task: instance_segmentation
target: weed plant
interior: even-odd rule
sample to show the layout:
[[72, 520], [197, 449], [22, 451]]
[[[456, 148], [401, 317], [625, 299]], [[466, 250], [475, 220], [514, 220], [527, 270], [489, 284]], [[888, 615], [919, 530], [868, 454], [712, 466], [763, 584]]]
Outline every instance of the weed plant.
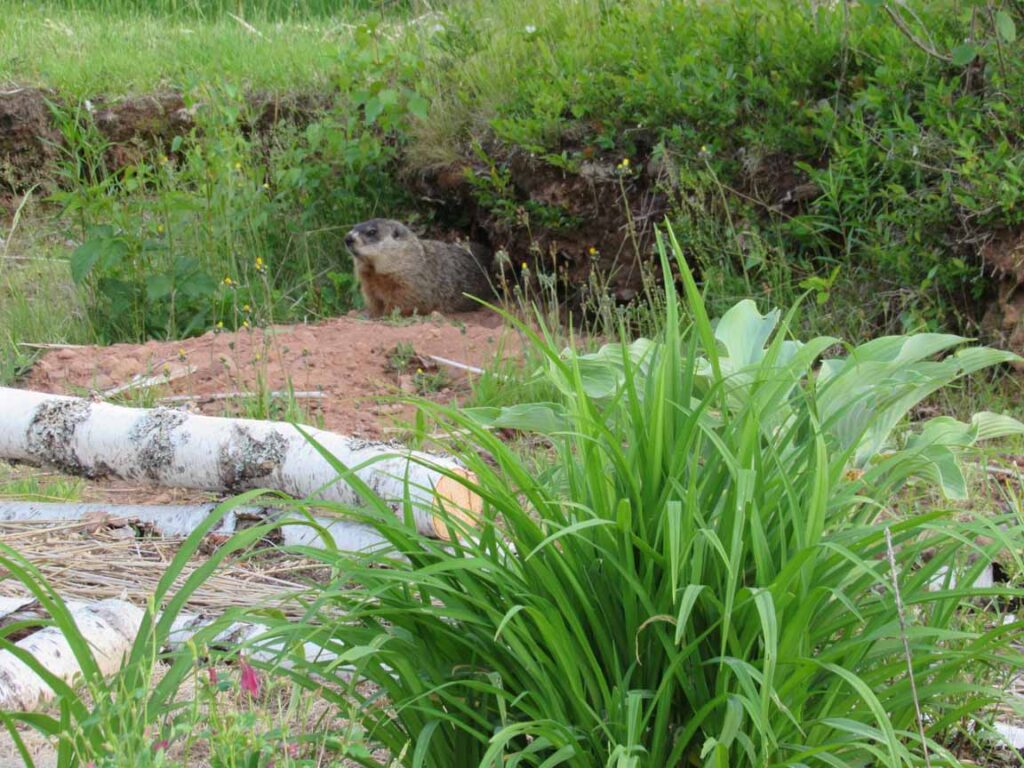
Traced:
[[65, 143], [61, 190], [53, 196], [76, 226], [80, 244], [71, 256], [71, 276], [88, 289], [91, 326], [97, 339], [104, 342], [185, 337], [216, 327], [232, 328], [322, 317], [350, 309], [355, 293], [350, 261], [342, 239], [348, 228], [383, 207], [390, 208], [405, 199], [389, 175], [403, 126], [426, 106], [412, 86], [418, 60], [396, 48], [378, 48], [372, 31], [360, 31], [352, 52], [361, 57], [345, 75], [346, 103], [304, 127], [295, 126], [270, 138], [243, 134], [239, 125], [257, 122], [243, 92], [232, 86], [196, 89], [188, 98], [197, 111], [197, 127], [185, 135], [175, 137], [168, 147], [114, 174], [107, 166], [107, 143], [84, 110], [57, 112]]
[[[793, 316], [762, 315], [746, 300], [712, 323], [674, 237], [669, 250], [685, 282], [685, 303], [667, 287], [663, 330], [656, 339], [609, 345], [592, 354], [576, 354], [523, 326], [544, 361], [544, 376], [558, 393], [551, 401], [460, 411], [424, 405], [466, 435], [457, 452], [475, 472], [485, 511], [473, 531], [451, 522], [461, 541], [446, 544], [424, 541], [366, 486], [364, 516], [406, 557], [383, 568], [365, 558], [309, 551], [338, 570], [339, 580], [308, 599], [309, 622], [272, 624], [275, 632], [324, 643], [355, 661], [355, 672], [376, 684], [374, 693], [357, 690], [329, 664], [295, 665], [290, 673], [298, 683], [342, 705], [350, 695], [362, 699], [361, 719], [370, 736], [410, 766], [812, 766], [961, 765], [950, 747], [960, 739], [978, 737], [1023, 659], [1012, 643], [1021, 625], [985, 622], [983, 603], [1014, 598], [1017, 589], [969, 587], [998, 551], [1016, 559], [1022, 542], [1020, 510], [986, 517], [938, 508], [907, 516], [892, 506], [895, 492], [909, 484], [933, 485], [955, 499], [966, 493], [958, 458], [978, 440], [1024, 431], [1013, 419], [981, 412], [965, 423], [943, 416], [906, 427], [905, 416], [925, 396], [975, 371], [1014, 359], [1006, 352], [966, 346], [960, 337], [936, 334], [887, 337], [853, 347], [826, 336], [801, 344], [787, 337]], [[546, 442], [549, 460], [540, 470], [490, 431], [494, 427], [514, 428]], [[344, 480], [359, 483], [339, 464]]]

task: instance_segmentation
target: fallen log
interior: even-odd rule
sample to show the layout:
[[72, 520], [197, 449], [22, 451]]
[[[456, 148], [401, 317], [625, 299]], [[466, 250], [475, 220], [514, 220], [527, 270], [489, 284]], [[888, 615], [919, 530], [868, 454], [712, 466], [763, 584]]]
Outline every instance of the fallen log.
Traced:
[[[143, 614], [142, 609], [122, 600], [105, 600], [94, 604], [69, 603], [68, 607], [78, 629], [91, 648], [98, 667], [104, 675], [111, 675], [118, 670], [139, 629]], [[11, 651], [0, 649], [0, 711], [31, 711], [53, 697], [53, 690], [34, 671]], [[70, 644], [57, 626], [47, 626], [18, 641], [15, 645], [30, 654], [48, 671], [66, 682], [72, 682], [80, 669]]]
[[[79, 631], [92, 650], [98, 666], [104, 676], [112, 675], [120, 669], [130, 652], [142, 622], [143, 610], [124, 600], [108, 599], [92, 603], [65, 601], [66, 605]], [[0, 711], [32, 711], [54, 698], [54, 690], [12, 651], [4, 650], [0, 652]], [[266, 628], [258, 624], [234, 622], [221, 630], [206, 642], [210, 648], [243, 649], [250, 658], [265, 662], [279, 661], [282, 667], [289, 668], [293, 662], [284, 652], [290, 648], [280, 639], [266, 635]], [[73, 684], [80, 673], [78, 662], [64, 634], [55, 626], [44, 626], [14, 644], [29, 653], [51, 673], [68, 684]], [[165, 647], [169, 651], [179, 651], [195, 634], [211, 625], [216, 619], [197, 614], [180, 613], [174, 621]], [[39, 621], [49, 618], [34, 600], [23, 599], [17, 611], [4, 616], [5, 621]], [[301, 649], [306, 660], [330, 661], [337, 659], [337, 654], [311, 642], [304, 642]], [[353, 668], [346, 666], [341, 668], [341, 676], [351, 676]]]
[[[0, 458], [53, 467], [72, 475], [153, 481], [164, 486], [230, 492], [259, 488], [279, 490], [291, 496], [360, 505], [363, 498], [293, 426], [277, 422], [204, 416], [166, 408], [136, 409], [91, 400], [0, 387]], [[408, 493], [417, 530], [424, 535], [448, 539], [448, 530], [438, 505], [472, 525], [481, 508], [481, 499], [444, 471], [473, 482], [473, 475], [451, 459], [343, 436], [310, 427], [304, 430], [397, 511]]]
[[[91, 520], [95, 523], [101, 523], [105, 520], [115, 523], [141, 522], [163, 537], [188, 537], [216, 508], [218, 504], [178, 505], [115, 505], [99, 503], [13, 502], [0, 502], [0, 522], [71, 521]], [[313, 521], [327, 533], [338, 550], [353, 552], [369, 551], [387, 546], [387, 542], [372, 526], [336, 518], [314, 517]], [[275, 508], [243, 506], [228, 511], [209, 533], [229, 536], [239, 530], [244, 522], [271, 522], [292, 518], [300, 521], [305, 519]], [[282, 526], [281, 533], [284, 546], [302, 545], [317, 548], [324, 548], [326, 543], [319, 531], [303, 525]]]

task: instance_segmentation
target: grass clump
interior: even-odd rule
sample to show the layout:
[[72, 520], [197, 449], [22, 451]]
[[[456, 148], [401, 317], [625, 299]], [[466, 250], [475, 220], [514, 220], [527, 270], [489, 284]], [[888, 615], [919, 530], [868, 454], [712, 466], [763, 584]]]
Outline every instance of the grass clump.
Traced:
[[[551, 401], [459, 412], [436, 407], [435, 412], [464, 430], [462, 457], [475, 472], [485, 510], [478, 528], [451, 545], [423, 541], [365, 486], [370, 520], [406, 558], [382, 567], [354, 556], [309, 552], [339, 569], [339, 580], [311, 599], [308, 624], [281, 624], [276, 631], [328, 644], [381, 689], [367, 699], [325, 664], [298, 665], [291, 673], [299, 683], [341, 702], [350, 694], [364, 702], [359, 717], [372, 737], [410, 766], [705, 766], [802, 765], [895, 766], [960, 764], [950, 748], [961, 735], [981, 729], [990, 706], [1004, 699], [1002, 684], [1023, 662], [1011, 641], [1020, 625], [988, 626], [977, 602], [1010, 598], [1017, 589], [967, 587], [999, 550], [1015, 554], [1023, 542], [1018, 515], [972, 516], [938, 508], [907, 517], [889, 509], [896, 491], [910, 483], [933, 484], [955, 499], [966, 492], [957, 457], [980, 439], [1024, 431], [1013, 419], [980, 412], [967, 423], [940, 416], [902, 430], [907, 412], [930, 393], [974, 371], [1013, 359], [1007, 352], [964, 346], [964, 338], [934, 334], [882, 338], [833, 355], [840, 342], [826, 336], [802, 344], [786, 337], [791, 321], [743, 302], [712, 324], [674, 239], [672, 253], [686, 282], [686, 306], [668, 288], [663, 332], [656, 339], [609, 345], [590, 355], [565, 353], [541, 336], [532, 336], [556, 395]], [[547, 441], [550, 458], [539, 470], [490, 432], [494, 425], [519, 429]], [[928, 585], [945, 574], [961, 586], [936, 592]], [[899, 585], [907, 628], [903, 632], [893, 588]], [[887, 534], [894, 540], [895, 571], [887, 561]], [[337, 682], [343, 693], [329, 693], [322, 680]]]

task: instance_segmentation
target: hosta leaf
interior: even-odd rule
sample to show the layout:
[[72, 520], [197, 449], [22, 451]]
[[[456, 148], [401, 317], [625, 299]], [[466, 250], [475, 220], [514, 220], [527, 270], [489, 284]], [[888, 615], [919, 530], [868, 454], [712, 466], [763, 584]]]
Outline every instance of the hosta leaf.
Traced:
[[488, 427], [511, 429], [546, 434], [550, 434], [565, 430], [567, 426], [564, 409], [561, 405], [554, 403], [530, 403], [498, 408], [490, 407], [468, 408], [463, 411], [478, 422]]
[[781, 313], [776, 309], [765, 315], [761, 314], [752, 300], [747, 299], [740, 302], [728, 310], [719, 321], [714, 332], [715, 338], [719, 340], [725, 348], [733, 370], [758, 362], [763, 358], [766, 344], [777, 324]]

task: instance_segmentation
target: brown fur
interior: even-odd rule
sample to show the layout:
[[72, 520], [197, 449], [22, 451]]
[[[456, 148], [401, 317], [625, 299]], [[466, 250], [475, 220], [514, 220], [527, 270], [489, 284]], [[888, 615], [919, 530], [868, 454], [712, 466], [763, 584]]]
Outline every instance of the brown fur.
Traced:
[[369, 315], [375, 317], [397, 311], [402, 314], [465, 311], [480, 307], [478, 303], [463, 294], [485, 299], [492, 295], [489, 273], [490, 256], [454, 244], [420, 239], [400, 222], [386, 219], [374, 219], [358, 225], [346, 236], [346, 243], [355, 257], [356, 271]]

